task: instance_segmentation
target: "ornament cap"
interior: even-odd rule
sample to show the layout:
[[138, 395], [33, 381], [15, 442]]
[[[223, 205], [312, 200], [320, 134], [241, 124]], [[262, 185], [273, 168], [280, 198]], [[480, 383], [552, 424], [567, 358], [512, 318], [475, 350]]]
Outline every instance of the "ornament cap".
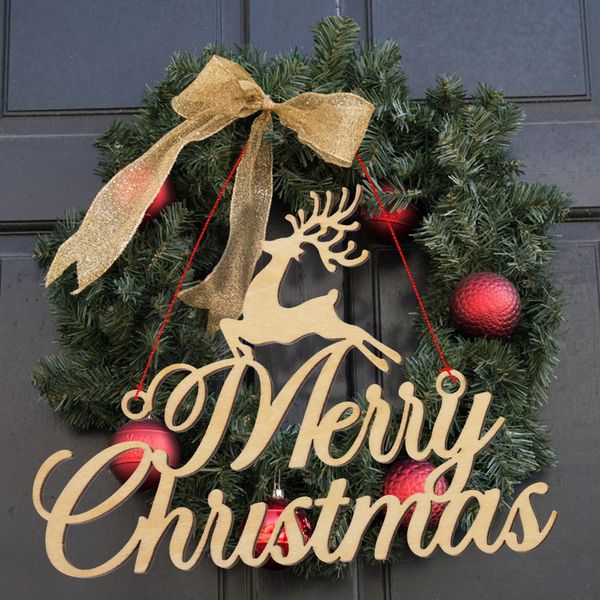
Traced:
[[286, 498], [283, 490], [281, 487], [281, 471], [278, 469], [275, 474], [273, 483], [273, 487], [272, 498], [282, 499]]

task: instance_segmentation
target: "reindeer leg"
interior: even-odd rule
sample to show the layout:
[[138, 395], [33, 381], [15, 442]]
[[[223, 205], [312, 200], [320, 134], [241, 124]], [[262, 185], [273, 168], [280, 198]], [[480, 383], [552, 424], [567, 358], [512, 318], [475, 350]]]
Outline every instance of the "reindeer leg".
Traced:
[[381, 358], [376, 355], [366, 346], [365, 341], [361, 341], [356, 347], [367, 359], [379, 369], [386, 373], [389, 372], [389, 365], [386, 359]]
[[308, 301], [306, 304], [312, 303], [311, 308], [317, 313], [327, 314], [330, 311], [331, 318], [327, 321], [323, 320], [329, 323], [329, 327], [318, 333], [323, 337], [327, 339], [345, 339], [355, 347], [373, 364], [379, 369], [385, 372], [389, 372], [389, 366], [386, 359], [378, 357], [366, 344], [368, 343], [378, 349], [392, 360], [399, 363], [401, 359], [400, 355], [392, 349], [387, 347], [365, 331], [359, 326], [346, 323], [340, 320], [335, 311], [333, 303], [325, 306], [320, 306], [323, 300], [330, 302], [337, 300], [337, 295], [336, 290], [332, 290], [327, 296], [318, 298], [319, 304], [317, 304], [313, 301]]
[[349, 334], [346, 338], [354, 343], [357, 349], [373, 363], [376, 367], [385, 372], [389, 372], [389, 366], [387, 360], [379, 357], [366, 345], [369, 344], [393, 361], [399, 364], [402, 359], [399, 353], [384, 344], [358, 326], [354, 325], [347, 325]]
[[383, 354], [396, 363], [399, 364], [402, 362], [402, 358], [400, 354], [396, 351], [383, 343], [372, 336], [368, 336], [364, 341], [369, 343]]
[[241, 322], [239, 320], [226, 318], [220, 321], [220, 327], [226, 341], [233, 355], [238, 358], [250, 355], [251, 357], [253, 352], [251, 347], [241, 342], [240, 336], [235, 332], [238, 328], [237, 324]]

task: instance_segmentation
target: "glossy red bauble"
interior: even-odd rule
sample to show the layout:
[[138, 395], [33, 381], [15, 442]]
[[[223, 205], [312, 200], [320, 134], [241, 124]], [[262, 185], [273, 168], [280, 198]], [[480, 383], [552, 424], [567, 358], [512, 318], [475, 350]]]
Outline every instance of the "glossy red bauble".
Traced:
[[[410, 459], [403, 459], [391, 465], [384, 475], [383, 486], [383, 495], [395, 495], [403, 502], [412, 495], [424, 492], [427, 478], [436, 467], [428, 461], [417, 461]], [[445, 507], [445, 503], [432, 503], [430, 519], [427, 526], [431, 528], [437, 525]], [[437, 480], [434, 490], [437, 495], [444, 494], [448, 487], [446, 479], [442, 476]], [[401, 524], [402, 528], [407, 528], [415, 509], [414, 505], [409, 508]]]
[[[162, 423], [151, 419], [145, 419], [140, 421], [132, 421], [125, 424], [114, 433], [111, 439], [111, 446], [123, 442], [137, 441], [146, 443], [154, 450], [163, 450], [167, 453], [169, 467], [178, 467], [180, 456], [180, 446], [177, 436]], [[112, 472], [119, 481], [124, 482], [131, 476], [139, 464], [143, 456], [143, 452], [140, 448], [123, 453], [113, 460], [110, 466]], [[140, 489], [151, 489], [156, 487], [160, 480], [160, 471], [152, 467]]]
[[[368, 214], [363, 212], [358, 215], [362, 228], [373, 242], [385, 245], [394, 245], [394, 240], [385, 217], [380, 213]], [[410, 205], [404, 209], [388, 213], [390, 222], [398, 241], [403, 241], [415, 230], [420, 218], [420, 210]], [[390, 193], [394, 189], [388, 184], [382, 184], [381, 188], [383, 192]]]
[[145, 222], [152, 220], [160, 215], [165, 207], [171, 204], [177, 200], [176, 189], [174, 184], [170, 177], [168, 176], [161, 186], [158, 193], [153, 201], [146, 211], [144, 218]]
[[459, 283], [452, 296], [450, 305], [451, 317], [457, 328], [465, 334], [474, 336], [499, 339], [510, 335], [519, 321], [521, 310], [521, 301], [518, 290], [512, 282], [500, 275], [488, 272], [480, 272], [468, 276]]
[[[289, 504], [289, 500], [285, 498], [280, 492], [265, 501], [268, 508], [262, 527], [257, 539], [255, 547], [255, 557], [259, 556], [268, 543], [272, 535], [277, 521], [284, 509]], [[313, 527], [305, 512], [301, 510], [296, 510], [296, 518], [299, 528], [302, 533], [305, 543], [309, 540]], [[285, 527], [281, 531], [277, 540], [277, 544], [282, 550], [284, 556], [287, 556], [289, 549], [289, 545]], [[280, 564], [269, 558], [263, 566], [268, 569], [277, 570], [287, 568]]]

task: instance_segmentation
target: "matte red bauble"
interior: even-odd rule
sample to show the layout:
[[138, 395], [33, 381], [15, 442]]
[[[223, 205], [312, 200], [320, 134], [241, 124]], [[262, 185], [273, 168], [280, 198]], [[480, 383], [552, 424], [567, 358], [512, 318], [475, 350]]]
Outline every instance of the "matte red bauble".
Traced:
[[[174, 468], [178, 466], [180, 458], [180, 446], [177, 436], [162, 423], [151, 419], [146, 419], [139, 421], [132, 421], [125, 424], [114, 433], [111, 439], [110, 445], [126, 442], [137, 441], [146, 443], [154, 450], [164, 450], [168, 458], [168, 465]], [[120, 482], [125, 482], [133, 473], [139, 464], [143, 456], [143, 450], [135, 449], [123, 453], [112, 461], [110, 467], [112, 472]], [[158, 470], [152, 467], [140, 489], [153, 489], [159, 484], [161, 474]]]
[[147, 208], [144, 219], [146, 221], [152, 220], [161, 214], [164, 208], [177, 200], [175, 185], [169, 176], [161, 186], [155, 198], [149, 207]]
[[[382, 214], [378, 213], [372, 215], [365, 213], [359, 213], [358, 217], [361, 222], [361, 226], [372, 241], [385, 245], [393, 245], [394, 241], [385, 218]], [[420, 218], [420, 211], [413, 206], [409, 206], [401, 210], [388, 213], [390, 222], [398, 240], [401, 241], [406, 239], [414, 230]], [[392, 185], [387, 184], [381, 184], [382, 191], [388, 193], [393, 191]]]
[[502, 338], [508, 336], [514, 329], [519, 321], [521, 310], [521, 301], [518, 290], [513, 283], [503, 276], [494, 273], [480, 272], [468, 276], [459, 283], [452, 296], [450, 309], [452, 319], [458, 329], [468, 335], [490, 338]]
[[[268, 509], [256, 542], [254, 554], [256, 558], [264, 550], [270, 539], [278, 519], [285, 507], [289, 504], [289, 500], [284, 497], [282, 490], [276, 489], [272, 497], [265, 501], [268, 507]], [[306, 543], [309, 540], [313, 527], [305, 512], [299, 509], [296, 512], [296, 520]], [[285, 528], [282, 529], [277, 540], [277, 544], [282, 550], [284, 556], [287, 556], [289, 549], [289, 544]], [[277, 570], [286, 568], [286, 566], [280, 564], [269, 558], [263, 566], [268, 569]]]
[[[410, 459], [403, 459], [391, 465], [384, 475], [383, 486], [383, 495], [395, 495], [403, 502], [412, 495], [424, 492], [427, 478], [436, 467], [428, 461], [417, 461]], [[431, 528], [437, 525], [445, 507], [445, 503], [432, 503], [430, 518], [427, 526]], [[448, 487], [447, 480], [442, 476], [437, 480], [434, 490], [437, 495], [444, 494]], [[414, 505], [409, 508], [401, 523], [402, 528], [407, 528], [415, 509]]]

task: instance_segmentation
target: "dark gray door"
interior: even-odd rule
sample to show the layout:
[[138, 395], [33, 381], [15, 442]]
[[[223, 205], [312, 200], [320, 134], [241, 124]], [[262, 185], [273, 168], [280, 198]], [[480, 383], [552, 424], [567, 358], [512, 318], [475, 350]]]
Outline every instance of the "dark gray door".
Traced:
[[[600, 170], [600, 2], [593, 0], [340, 0], [210, 0], [51, 0], [5, 0], [1, 5], [2, 94], [0, 108], [0, 252], [1, 496], [0, 598], [196, 598], [205, 600], [323, 598], [334, 599], [461, 599], [485, 594], [488, 599], [594, 599], [600, 597], [597, 562], [600, 550], [596, 496], [600, 487], [600, 419], [598, 355], [600, 351]], [[544, 416], [561, 459], [559, 467], [543, 475], [552, 492], [538, 504], [543, 511], [558, 508], [560, 519], [545, 545], [527, 556], [502, 552], [490, 557], [474, 551], [457, 558], [438, 555], [426, 560], [409, 557], [392, 568], [355, 565], [352, 577], [339, 582], [299, 582], [287, 574], [237, 569], [222, 573], [206, 561], [190, 573], [177, 571], [162, 553], [147, 576], [134, 576], [129, 565], [99, 580], [76, 581], [56, 573], [48, 563], [43, 548], [43, 522], [35, 515], [30, 499], [31, 482], [42, 458], [61, 448], [73, 448], [79, 456], [91, 455], [107, 442], [101, 435], [82, 435], [62, 425], [38, 398], [29, 377], [37, 358], [52, 351], [53, 326], [38, 272], [30, 259], [35, 232], [46, 230], [68, 207], [86, 207], [100, 184], [93, 174], [96, 157], [91, 145], [113, 117], [134, 112], [141, 89], [157, 80], [174, 50], [199, 50], [209, 42], [250, 42], [272, 52], [310, 45], [310, 26], [320, 17], [338, 12], [354, 17], [362, 25], [364, 38], [397, 38], [405, 52], [405, 68], [415, 96], [420, 97], [437, 73], [458, 72], [471, 90], [481, 80], [502, 88], [525, 107], [528, 120], [513, 150], [528, 165], [525, 178], [556, 183], [574, 196], [571, 222], [560, 228], [560, 253], [553, 266], [569, 298], [562, 359]], [[414, 305], [393, 251], [380, 248], [367, 268], [344, 281], [353, 303], [345, 308], [367, 316], [364, 325], [380, 331], [383, 338], [407, 354], [415, 339], [406, 326], [406, 314]], [[72, 547], [84, 559], [107, 558], [130, 534], [140, 503], [126, 506], [80, 538], [75, 532]], [[293, 282], [293, 294], [313, 297], [318, 280], [307, 275]], [[419, 271], [420, 257], [410, 248], [410, 259]]]

